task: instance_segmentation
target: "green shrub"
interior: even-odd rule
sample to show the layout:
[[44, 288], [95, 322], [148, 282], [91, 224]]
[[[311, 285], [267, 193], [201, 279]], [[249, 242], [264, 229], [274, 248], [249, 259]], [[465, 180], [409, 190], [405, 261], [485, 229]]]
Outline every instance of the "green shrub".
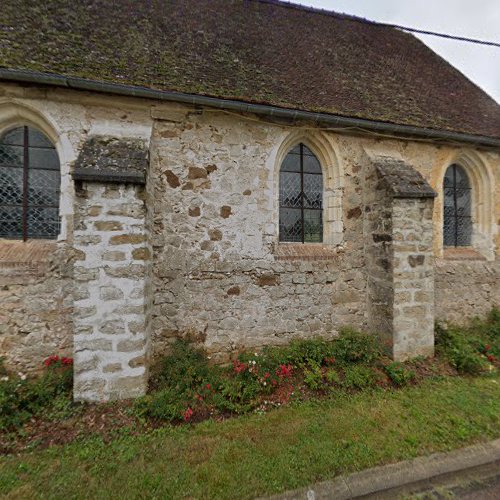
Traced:
[[268, 363], [270, 368], [275, 368], [283, 364], [287, 365], [290, 364], [296, 367], [304, 367], [308, 365], [312, 362], [321, 365], [325, 358], [332, 356], [333, 346], [333, 342], [325, 340], [321, 338], [314, 338], [316, 339], [298, 340], [292, 341], [289, 346], [283, 347], [268, 347], [263, 349], [262, 356], [263, 360]]
[[459, 373], [476, 375], [482, 372], [486, 366], [486, 361], [484, 357], [478, 349], [480, 343], [480, 337], [472, 335], [470, 331], [465, 328], [450, 326], [445, 327], [437, 324], [435, 332], [435, 341], [438, 352], [448, 359], [451, 365], [455, 367]]
[[340, 377], [337, 371], [332, 368], [328, 368], [325, 374], [325, 378], [328, 384], [335, 385], [339, 385], [341, 382]]
[[303, 375], [304, 373], [304, 382], [310, 389], [315, 390], [319, 390], [323, 385], [323, 376], [320, 365], [316, 362], [311, 360], [308, 365], [304, 370]]
[[243, 380], [236, 378], [229, 378], [224, 378], [220, 381], [216, 391], [213, 395], [212, 400], [216, 408], [221, 411], [227, 411], [240, 414], [251, 410], [255, 405], [257, 396], [261, 387], [257, 380]]
[[342, 386], [346, 389], [365, 389], [371, 387], [375, 385], [377, 380], [377, 376], [371, 368], [363, 365], [347, 365], [344, 370], [344, 377], [342, 381]]
[[415, 378], [415, 372], [407, 368], [404, 364], [397, 362], [393, 362], [388, 365], [384, 367], [384, 369], [387, 375], [394, 384], [398, 386], [402, 386], [407, 384]]
[[207, 357], [203, 351], [193, 348], [189, 343], [184, 340], [176, 340], [172, 347], [172, 353], [164, 358], [154, 371], [153, 381], [153, 385], [159, 388], [168, 387], [174, 388], [180, 393], [185, 393], [189, 390], [194, 389], [207, 380], [211, 372], [211, 368], [208, 363]]
[[381, 351], [377, 336], [361, 333], [349, 328], [345, 328], [340, 331], [340, 336], [332, 345], [332, 354], [335, 358], [337, 362], [346, 364], [355, 363], [371, 364], [380, 357]]
[[16, 429], [33, 416], [43, 413], [49, 414], [56, 407], [62, 405], [61, 401], [66, 399], [68, 414], [72, 405], [72, 366], [63, 366], [59, 361], [47, 368], [43, 375], [37, 378], [24, 379], [13, 375], [3, 375], [0, 384], [0, 430]]
[[172, 422], [181, 420], [185, 412], [189, 407], [189, 403], [184, 396], [172, 387], [167, 387], [136, 400], [134, 404], [134, 409], [139, 416], [152, 418], [154, 419]]

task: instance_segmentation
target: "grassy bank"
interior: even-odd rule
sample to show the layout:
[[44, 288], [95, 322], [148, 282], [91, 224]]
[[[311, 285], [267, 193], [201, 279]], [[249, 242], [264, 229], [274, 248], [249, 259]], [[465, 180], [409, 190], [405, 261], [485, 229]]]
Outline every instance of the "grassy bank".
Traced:
[[209, 420], [196, 425], [165, 426], [136, 436], [121, 430], [108, 444], [97, 437], [74, 442], [63, 446], [0, 458], [0, 493], [8, 498], [178, 498], [246, 498], [283, 491], [340, 474], [433, 452], [452, 449], [478, 442], [500, 437], [500, 379], [497, 373], [478, 377], [441, 377], [427, 379], [417, 386], [410, 386], [397, 390], [374, 390], [352, 394], [337, 394], [321, 401], [300, 402], [260, 415], [255, 413], [221, 422]]

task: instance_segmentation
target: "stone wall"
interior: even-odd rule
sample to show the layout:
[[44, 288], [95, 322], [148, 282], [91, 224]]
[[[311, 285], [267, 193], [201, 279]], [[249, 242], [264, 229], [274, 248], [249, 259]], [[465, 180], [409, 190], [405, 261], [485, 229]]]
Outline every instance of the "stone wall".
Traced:
[[367, 283], [366, 312], [370, 329], [382, 336], [385, 342], [392, 346], [393, 304], [394, 300], [393, 285], [393, 222], [392, 218], [393, 202], [392, 194], [384, 183], [381, 174], [377, 170], [373, 161], [368, 158], [363, 169], [365, 174], [364, 183], [364, 236]]
[[38, 241], [34, 244], [15, 241], [0, 242], [0, 355], [8, 369], [18, 372], [38, 371], [43, 368], [42, 360], [51, 355], [71, 356], [73, 347], [72, 330], [72, 249], [63, 243]]
[[[292, 339], [320, 335], [332, 338], [345, 325], [382, 332], [390, 331], [388, 310], [398, 311], [397, 301], [414, 308], [415, 317], [431, 314], [417, 302], [429, 293], [431, 258], [426, 238], [424, 244], [412, 243], [408, 234], [397, 244], [417, 246], [398, 258], [388, 237], [397, 235], [394, 217], [414, 225], [413, 234], [429, 230], [429, 207], [400, 201], [387, 210], [388, 193], [376, 189], [376, 179], [365, 151], [371, 150], [414, 166], [438, 193], [433, 212], [434, 256], [442, 257], [442, 177], [449, 163], [462, 161], [470, 171], [480, 172], [472, 184], [478, 195], [489, 189], [476, 221], [488, 245], [481, 245], [477, 261], [436, 260], [436, 318], [458, 320], [487, 312], [498, 300], [498, 224], [500, 217], [500, 153], [460, 147], [386, 138], [375, 139], [318, 129], [308, 123], [289, 123], [165, 103], [71, 91], [0, 84], [0, 133], [20, 121], [38, 127], [55, 143], [61, 162], [61, 235], [43, 259], [20, 270], [20, 262], [9, 262], [1, 250], [12, 243], [0, 241], [0, 351], [12, 368], [35, 369], [47, 354], [69, 354], [72, 347], [73, 282], [76, 302], [75, 319], [83, 347], [88, 335], [102, 347], [93, 356], [88, 349], [76, 347], [78, 380], [95, 380], [97, 386], [77, 382], [80, 397], [94, 399], [142, 393], [146, 372], [143, 366], [131, 367], [128, 361], [153, 352], [162, 354], [175, 337], [188, 337], [204, 345], [216, 360], [225, 361], [237, 349], [287, 343]], [[278, 244], [278, 174], [280, 159], [294, 143], [305, 142], [317, 154], [324, 169], [326, 233], [323, 245]], [[150, 159], [145, 188], [123, 183], [116, 187], [103, 183], [139, 180], [136, 172], [125, 164], [123, 154], [114, 169], [114, 142], [90, 141], [96, 136], [114, 139], [140, 138]], [[101, 329], [109, 311], [115, 320], [124, 304], [139, 308], [144, 327], [136, 334], [127, 325], [111, 334]], [[89, 146], [96, 156], [80, 168], [81, 189], [76, 196], [73, 172], [78, 155]], [[106, 245], [113, 235], [131, 236], [137, 231], [145, 236], [137, 247]], [[73, 219], [76, 208], [78, 221], [75, 245], [80, 259], [90, 253], [98, 260], [77, 261], [74, 282], [72, 277]], [[396, 279], [398, 273], [414, 272], [420, 285], [409, 292]], [[111, 205], [128, 203], [139, 210], [126, 216], [113, 213]], [[119, 341], [138, 340], [136, 352], [120, 352]], [[122, 374], [136, 378], [130, 393], [120, 380]], [[124, 294], [132, 288], [142, 290], [143, 299]], [[85, 307], [97, 306], [92, 320], [85, 317]], [[93, 171], [103, 169], [106, 176], [93, 180]], [[153, 260], [140, 261], [137, 255], [149, 253]], [[409, 340], [401, 324], [402, 341]], [[29, 242], [40, 249], [46, 243]], [[397, 289], [391, 297], [390, 283]], [[133, 257], [132, 250], [144, 249]]]
[[151, 259], [145, 222], [146, 212], [143, 187], [123, 184], [104, 185], [93, 182], [83, 182], [77, 190], [74, 241], [76, 256], [74, 271], [74, 366], [75, 374], [74, 395], [77, 400], [98, 401], [143, 395], [147, 385], [147, 352], [149, 328], [146, 322], [148, 315], [146, 295], [150, 293], [147, 261]]
[[214, 359], [222, 361], [239, 349], [287, 343], [294, 339], [320, 335], [330, 337], [337, 335], [340, 326], [349, 325], [360, 328], [366, 325], [364, 259], [362, 231], [362, 179], [359, 165], [348, 164], [346, 174], [351, 178], [344, 195], [350, 202], [343, 212], [345, 245], [310, 245], [278, 243], [278, 216], [276, 208], [278, 175], [274, 161], [275, 153], [289, 132], [278, 127], [208, 113], [192, 115], [179, 122], [156, 121], [152, 143], [152, 182], [154, 186], [154, 296], [153, 343], [156, 354], [163, 352], [174, 338], [184, 336], [204, 344]]
[[494, 307], [500, 308], [500, 258], [493, 262], [482, 260], [459, 260], [435, 259], [435, 316], [438, 321], [449, 321], [461, 324], [465, 323], [475, 316], [483, 317]]
[[434, 355], [434, 283], [432, 219], [433, 197], [423, 197], [421, 198], [395, 198], [393, 202], [392, 218], [393, 224], [393, 292], [394, 296], [393, 309], [393, 357], [397, 360], [403, 360], [420, 355], [429, 356]]

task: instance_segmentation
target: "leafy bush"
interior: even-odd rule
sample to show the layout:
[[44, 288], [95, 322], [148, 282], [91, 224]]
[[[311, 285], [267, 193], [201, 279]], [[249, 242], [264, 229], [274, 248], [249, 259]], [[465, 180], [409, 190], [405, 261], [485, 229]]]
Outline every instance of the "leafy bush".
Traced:
[[174, 388], [181, 394], [195, 388], [207, 380], [212, 371], [208, 364], [208, 360], [204, 352], [193, 348], [189, 343], [184, 340], [176, 340], [172, 347], [172, 354], [165, 357], [155, 371], [155, 375], [153, 378], [153, 385], [160, 387], [170, 387]]
[[339, 385], [341, 382], [340, 377], [337, 371], [332, 368], [328, 368], [325, 374], [325, 378], [328, 384], [335, 385]]
[[317, 390], [321, 388], [323, 384], [323, 376], [320, 365], [314, 361], [310, 361], [308, 365], [304, 370], [304, 382], [309, 388], [313, 390]]
[[402, 386], [407, 384], [415, 378], [415, 372], [407, 368], [404, 364], [397, 362], [393, 362], [388, 365], [384, 367], [385, 372], [393, 383], [398, 386]]
[[347, 365], [344, 370], [344, 377], [342, 381], [342, 386], [347, 389], [365, 389], [373, 386], [376, 384], [377, 378], [376, 374], [370, 367], [362, 365]]
[[255, 405], [257, 396], [260, 390], [260, 385], [256, 379], [250, 380], [243, 380], [236, 378], [228, 378], [221, 379], [218, 389], [213, 396], [213, 402], [216, 408], [221, 411], [227, 411], [240, 414], [251, 410]]
[[134, 407], [139, 416], [168, 421], [177, 421], [182, 419], [186, 411], [189, 407], [189, 403], [179, 393], [174, 387], [167, 387], [144, 397], [135, 400]]
[[478, 344], [480, 344], [480, 339], [476, 336], [471, 335], [467, 329], [454, 326], [445, 327], [441, 325], [437, 325], [435, 333], [436, 333], [435, 340], [438, 352], [448, 359], [451, 365], [455, 367], [459, 373], [476, 375], [482, 372], [486, 366], [486, 362], [485, 358], [478, 349]]
[[338, 362], [346, 364], [355, 363], [371, 364], [380, 357], [381, 352], [378, 339], [376, 336], [358, 332], [352, 329], [345, 328], [341, 330], [339, 338], [333, 342], [331, 355], [333, 355]]
[[0, 430], [7, 430], [19, 427], [33, 416], [46, 413], [48, 417], [58, 418], [57, 408], [61, 408], [63, 399], [68, 402], [65, 415], [70, 414], [72, 383], [72, 358], [59, 359], [56, 355], [45, 360], [46, 369], [41, 377], [30, 379], [13, 375], [3, 375], [0, 381]]

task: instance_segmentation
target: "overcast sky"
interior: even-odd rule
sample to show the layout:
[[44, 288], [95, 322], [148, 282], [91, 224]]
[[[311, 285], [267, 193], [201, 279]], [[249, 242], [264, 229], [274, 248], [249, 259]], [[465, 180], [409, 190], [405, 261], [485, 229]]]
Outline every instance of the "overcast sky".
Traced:
[[[351, 14], [373, 20], [479, 39], [500, 42], [500, 0], [333, 0], [291, 0], [295, 3]], [[491, 47], [421, 35], [416, 35], [429, 46], [500, 103], [500, 47]]]

